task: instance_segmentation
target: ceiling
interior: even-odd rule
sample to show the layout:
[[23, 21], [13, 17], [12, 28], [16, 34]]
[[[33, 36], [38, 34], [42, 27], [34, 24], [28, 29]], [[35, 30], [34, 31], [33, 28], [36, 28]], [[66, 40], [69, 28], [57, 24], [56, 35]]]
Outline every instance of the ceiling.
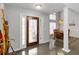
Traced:
[[79, 13], [79, 3], [66, 3], [63, 5], [65, 5], [75, 11]]
[[39, 10], [36, 9], [35, 7], [35, 3], [9, 3], [11, 4], [7, 3], [6, 5], [8, 5], [19, 6], [23, 8], [27, 8], [30, 9], [39, 11], [49, 14], [55, 12], [57, 12], [63, 10], [64, 7], [66, 6], [72, 9], [77, 12], [79, 12], [79, 3], [40, 3], [41, 6], [42, 4], [42, 8]]
[[39, 10], [38, 10], [35, 8], [35, 4], [33, 3], [11, 3], [9, 4], [5, 4], [8, 5], [19, 6], [23, 8], [26, 8], [30, 9], [39, 11], [50, 14], [51, 13], [61, 11], [64, 6], [64, 4], [62, 3], [40, 3], [41, 6], [42, 4], [42, 8]]

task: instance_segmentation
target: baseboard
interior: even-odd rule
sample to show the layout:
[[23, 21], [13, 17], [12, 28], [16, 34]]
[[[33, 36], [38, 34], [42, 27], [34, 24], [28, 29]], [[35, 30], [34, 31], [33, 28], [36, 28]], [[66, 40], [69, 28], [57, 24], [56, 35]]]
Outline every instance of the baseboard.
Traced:
[[70, 38], [74, 38], [79, 39], [79, 37], [71, 36], [70, 37]]
[[50, 41], [48, 40], [49, 41], [39, 42], [39, 44], [49, 43], [48, 42]]
[[49, 44], [49, 42], [47, 42], [39, 44], [40, 45]]

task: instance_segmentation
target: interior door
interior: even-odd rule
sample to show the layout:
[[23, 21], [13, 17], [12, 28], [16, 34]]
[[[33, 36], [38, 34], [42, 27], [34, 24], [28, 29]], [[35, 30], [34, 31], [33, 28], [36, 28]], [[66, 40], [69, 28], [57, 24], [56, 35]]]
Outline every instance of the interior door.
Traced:
[[26, 16], [28, 17], [26, 17], [27, 21], [27, 48], [28, 46], [32, 46], [38, 44], [39, 44], [39, 17]]

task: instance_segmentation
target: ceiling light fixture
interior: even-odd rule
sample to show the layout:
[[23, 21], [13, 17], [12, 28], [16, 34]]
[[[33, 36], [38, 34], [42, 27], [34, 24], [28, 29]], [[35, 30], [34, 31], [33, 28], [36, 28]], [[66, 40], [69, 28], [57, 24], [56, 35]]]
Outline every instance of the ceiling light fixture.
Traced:
[[38, 4], [34, 6], [38, 9], [41, 9], [42, 7], [42, 6]]

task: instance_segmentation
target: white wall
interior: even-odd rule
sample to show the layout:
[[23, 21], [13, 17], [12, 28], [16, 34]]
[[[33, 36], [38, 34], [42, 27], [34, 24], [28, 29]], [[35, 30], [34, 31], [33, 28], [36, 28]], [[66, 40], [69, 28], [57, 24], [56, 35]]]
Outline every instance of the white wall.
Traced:
[[65, 26], [63, 24], [59, 24], [58, 20], [59, 21], [60, 20], [65, 20], [63, 19], [64, 15], [63, 17], [63, 11], [57, 12], [57, 16], [56, 14], [57, 17], [57, 28], [60, 28], [58, 29], [63, 30], [63, 26]]
[[79, 14], [76, 12], [70, 9], [69, 10], [69, 24], [74, 23], [76, 25], [74, 26], [69, 26], [70, 32], [70, 36], [79, 38]]
[[[70, 31], [70, 35], [71, 37], [75, 37], [79, 38], [79, 13], [76, 12], [71, 9], [69, 9], [68, 14], [68, 20], [69, 24], [74, 23], [75, 23], [75, 26], [69, 26]], [[59, 18], [57, 19], [63, 19], [63, 11], [59, 12]], [[58, 26], [56, 26], [62, 30], [63, 30], [63, 25], [58, 24]]]
[[[60, 20], [64, 20], [64, 12], [62, 10], [60, 13]], [[63, 30], [64, 24], [60, 24], [60, 29]]]
[[49, 23], [48, 14], [42, 13], [37, 11], [29, 10], [31, 9], [26, 9], [18, 7], [6, 5], [5, 6], [6, 19], [8, 20], [9, 26], [9, 35], [10, 39], [15, 39], [15, 42], [12, 42], [12, 46], [13, 46], [15, 50], [20, 49], [20, 47], [21, 41], [20, 43], [21, 35], [21, 25], [20, 27], [21, 23], [20, 20], [21, 22], [21, 16], [25, 16], [24, 17], [28, 15], [29, 16], [39, 16], [40, 18], [40, 36], [39, 43], [41, 43], [39, 44], [44, 43], [49, 41]]

